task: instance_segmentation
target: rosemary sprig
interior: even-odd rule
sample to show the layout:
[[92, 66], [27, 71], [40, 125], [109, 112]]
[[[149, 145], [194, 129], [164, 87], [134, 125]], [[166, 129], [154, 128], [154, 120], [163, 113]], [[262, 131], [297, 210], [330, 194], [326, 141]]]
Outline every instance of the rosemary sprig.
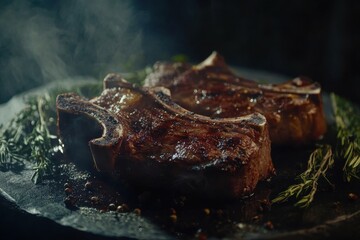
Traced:
[[345, 162], [343, 167], [344, 179], [349, 182], [353, 179], [352, 178], [360, 179], [360, 112], [359, 108], [355, 106], [348, 101], [334, 94], [331, 94], [331, 99], [334, 111], [335, 117], [335, 123], [338, 131], [337, 133], [336, 158], [344, 161]]
[[43, 95], [29, 98], [26, 101], [26, 107], [12, 119], [7, 126], [0, 126], [0, 169], [4, 170], [18, 170], [24, 167], [26, 162], [34, 163], [34, 173], [31, 180], [36, 183], [40, 182], [44, 176], [53, 174], [56, 169], [56, 165], [54, 162], [54, 156], [62, 153], [62, 144], [55, 134], [56, 128], [54, 120], [56, 118], [55, 105], [55, 99], [58, 94], [62, 92], [74, 91], [85, 97], [91, 97], [100, 93], [102, 87], [101, 82], [97, 83], [91, 83], [81, 86], [77, 86], [70, 89], [55, 89], [50, 92]]
[[13, 166], [18, 165], [22, 166], [22, 160], [24, 160], [23, 156], [21, 154], [16, 147], [16, 142], [12, 139], [7, 139], [2, 135], [0, 138], [0, 166], [10, 169]]
[[0, 166], [7, 168], [11, 168], [17, 166], [24, 166], [24, 162], [27, 161], [34, 164], [34, 173], [31, 179], [37, 184], [45, 175], [50, 173], [53, 171], [54, 165], [51, 158], [59, 148], [54, 147], [60, 143], [56, 136], [50, 133], [49, 128], [50, 122], [46, 121], [51, 118], [45, 114], [44, 109], [49, 107], [50, 96], [46, 94], [44, 95], [27, 100], [27, 107], [20, 112], [10, 123], [6, 128], [1, 127], [2, 132], [0, 140]]
[[360, 112], [359, 108], [348, 101], [332, 93], [330, 96], [334, 113], [336, 129], [337, 133], [336, 138], [336, 143], [332, 145], [324, 144], [319, 146], [310, 156], [308, 162], [307, 170], [299, 176], [301, 182], [290, 186], [284, 191], [279, 194], [272, 202], [275, 203], [287, 201], [291, 196], [299, 199], [295, 204], [295, 206], [304, 207], [308, 207], [314, 199], [315, 194], [317, 190], [319, 178], [323, 177], [330, 185], [332, 185], [326, 177], [327, 171], [334, 166], [335, 163], [342, 165], [343, 174], [346, 181], [350, 182], [353, 178], [360, 179]]
[[36, 166], [34, 168], [35, 171], [32, 180], [36, 183], [40, 179], [47, 173], [51, 173], [53, 165], [51, 159], [51, 158], [54, 153], [54, 147], [52, 143], [54, 139], [57, 145], [61, 144], [57, 138], [57, 136], [50, 133], [47, 122], [45, 120], [44, 106], [51, 100], [48, 94], [43, 97], [38, 97], [36, 103], [36, 109], [38, 117], [35, 127], [26, 139], [30, 147], [31, 151], [30, 156], [33, 161], [36, 162]]
[[271, 201], [274, 203], [287, 201], [289, 198], [294, 196], [301, 199], [295, 203], [295, 206], [304, 207], [308, 207], [314, 199], [315, 194], [317, 191], [319, 179], [322, 178], [332, 185], [326, 176], [327, 170], [334, 165], [334, 161], [331, 146], [329, 145], [321, 145], [312, 152], [309, 158], [307, 170], [301, 174], [296, 178], [300, 180], [300, 183], [289, 186], [286, 190], [282, 192], [274, 199]]

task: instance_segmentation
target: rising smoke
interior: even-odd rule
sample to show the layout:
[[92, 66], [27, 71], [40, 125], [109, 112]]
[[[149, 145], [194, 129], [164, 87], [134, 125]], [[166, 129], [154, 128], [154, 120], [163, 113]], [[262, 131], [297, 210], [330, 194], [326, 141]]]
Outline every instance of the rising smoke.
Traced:
[[142, 36], [141, 21], [146, 21], [146, 14], [133, 10], [131, 2], [110, 0], [106, 1], [87, 1], [83, 0], [73, 1], [7, 1], [0, 4], [0, 102], [6, 101], [12, 94], [52, 81], [57, 81], [77, 76], [86, 76], [100, 79], [109, 71], [127, 71], [142, 65], [143, 54], [142, 47]]

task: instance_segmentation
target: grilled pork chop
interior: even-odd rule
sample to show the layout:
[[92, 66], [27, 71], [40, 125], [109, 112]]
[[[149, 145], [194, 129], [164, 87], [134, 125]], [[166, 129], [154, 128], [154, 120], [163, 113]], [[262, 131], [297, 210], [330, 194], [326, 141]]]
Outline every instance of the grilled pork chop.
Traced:
[[326, 131], [326, 123], [323, 111], [321, 95], [321, 89], [319, 84], [311, 82], [309, 79], [299, 77], [293, 80], [280, 84], [260, 84], [234, 75], [227, 66], [224, 60], [218, 53], [214, 52], [210, 57], [200, 64], [196, 66], [182, 63], [157, 63], [154, 68], [154, 72], [147, 76], [145, 82], [145, 86], [163, 86], [167, 88], [171, 91], [171, 98], [178, 104], [187, 109], [196, 113], [216, 118], [238, 117], [247, 115], [256, 112], [263, 114], [266, 118], [268, 122], [271, 142], [275, 144], [301, 144], [316, 140], [322, 137]]
[[[175, 191], [201, 195], [207, 197], [234, 198], [250, 195], [259, 181], [270, 177], [275, 173], [270, 154], [270, 143], [267, 123], [265, 117], [258, 113], [253, 113], [234, 118], [224, 118], [214, 119], [191, 112], [182, 108], [171, 100], [168, 89], [162, 88], [138, 88], [128, 83], [117, 74], [109, 74], [104, 81], [104, 90], [100, 96], [90, 100], [85, 99], [73, 93], [64, 94], [57, 96], [58, 129], [70, 159], [77, 161], [82, 158], [92, 158], [96, 169], [103, 172], [118, 176], [133, 184], [154, 188], [170, 189]], [[90, 150], [85, 153], [82, 149]]]

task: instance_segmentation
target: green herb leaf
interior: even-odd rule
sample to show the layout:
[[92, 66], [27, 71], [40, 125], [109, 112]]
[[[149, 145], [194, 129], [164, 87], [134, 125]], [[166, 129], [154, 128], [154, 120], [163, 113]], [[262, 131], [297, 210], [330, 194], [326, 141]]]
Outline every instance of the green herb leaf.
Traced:
[[338, 130], [337, 136], [336, 153], [336, 158], [344, 162], [343, 168], [344, 178], [346, 181], [350, 182], [353, 178], [360, 179], [360, 109], [356, 106], [350, 102], [334, 94], [331, 94], [331, 98], [335, 116], [335, 120], [336, 126]]
[[349, 182], [353, 179], [360, 179], [360, 109], [350, 102], [332, 93], [330, 96], [334, 113], [336, 129], [337, 133], [336, 138], [336, 143], [332, 145], [325, 144], [321, 145], [310, 155], [306, 171], [299, 176], [301, 182], [297, 184], [289, 186], [286, 190], [282, 192], [274, 199], [271, 201], [274, 203], [287, 201], [291, 196], [300, 199], [294, 206], [304, 207], [308, 207], [314, 199], [315, 194], [319, 183], [318, 182], [321, 177], [327, 181], [331, 185], [332, 185], [326, 176], [329, 169], [333, 167], [334, 162], [342, 167], [344, 178], [344, 180]]
[[304, 207], [308, 207], [313, 201], [318, 188], [318, 183], [320, 178], [324, 178], [328, 182], [330, 183], [326, 176], [328, 169], [334, 165], [334, 161], [331, 146], [329, 145], [321, 145], [313, 151], [308, 160], [308, 165], [306, 171], [299, 175], [297, 178], [300, 182], [296, 184], [290, 186], [284, 191], [279, 194], [276, 198], [271, 201], [274, 203], [285, 202], [291, 197], [301, 198], [295, 203], [295, 206]]

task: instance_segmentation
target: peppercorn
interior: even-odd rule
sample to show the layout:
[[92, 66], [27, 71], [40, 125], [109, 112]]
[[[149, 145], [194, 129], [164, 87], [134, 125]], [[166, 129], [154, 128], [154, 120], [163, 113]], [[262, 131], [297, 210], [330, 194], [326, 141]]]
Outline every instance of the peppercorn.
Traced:
[[119, 205], [116, 210], [117, 212], [122, 213], [130, 211], [129, 210], [129, 206], [128, 208], [127, 204], [121, 204], [123, 205]]
[[359, 196], [357, 194], [353, 193], [349, 193], [348, 195], [348, 199], [352, 201], [354, 201], [358, 200]]
[[141, 209], [139, 208], [135, 208], [134, 211], [135, 214], [137, 215], [141, 215]]
[[98, 204], [99, 202], [99, 198], [96, 196], [94, 196], [90, 198], [91, 202], [94, 204]]
[[108, 209], [111, 211], [115, 211], [116, 209], [116, 205], [114, 203], [110, 203], [112, 204], [109, 204]]
[[71, 194], [72, 193], [72, 189], [68, 187], [66, 188], [64, 189], [66, 190], [64, 190], [66, 194]]
[[210, 215], [210, 209], [208, 208], [204, 208], [203, 211], [205, 215]]
[[174, 223], [177, 221], [177, 215], [175, 214], [171, 214], [170, 216], [170, 220]]
[[175, 214], [176, 216], [176, 210], [174, 208], [170, 208], [170, 213], [171, 215]]
[[252, 219], [253, 222], [258, 222], [260, 220], [260, 216], [259, 215], [255, 215]]
[[88, 181], [85, 183], [85, 187], [87, 190], [91, 190], [92, 188], [92, 182]]
[[272, 222], [270, 221], [268, 221], [264, 223], [264, 227], [269, 230], [272, 230], [274, 227]]
[[196, 236], [198, 240], [207, 240], [207, 236], [205, 232], [204, 234], [204, 232], [200, 230], [200, 231], [197, 232]]

